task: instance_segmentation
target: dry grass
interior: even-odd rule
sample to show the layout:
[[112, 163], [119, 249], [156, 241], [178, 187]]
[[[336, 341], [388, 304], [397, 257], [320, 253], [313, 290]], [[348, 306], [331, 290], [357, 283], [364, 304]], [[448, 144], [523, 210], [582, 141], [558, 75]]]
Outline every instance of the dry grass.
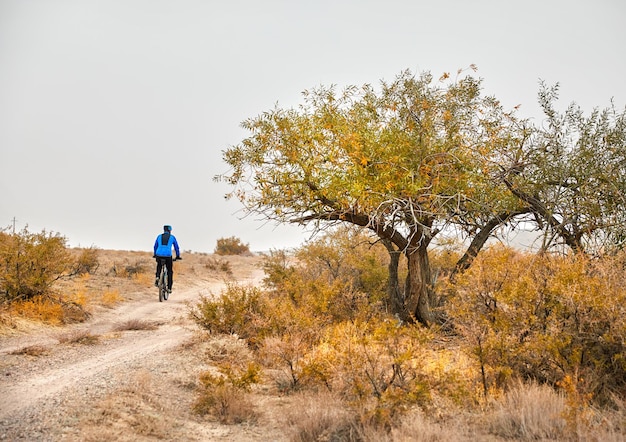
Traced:
[[[220, 364], [241, 361], [251, 360], [253, 356], [253, 352], [250, 350], [245, 341], [234, 335], [217, 335], [206, 340], [204, 347], [205, 354], [210, 362]], [[205, 340], [209, 335], [203, 334]]]
[[171, 433], [174, 422], [167, 413], [163, 413], [164, 406], [159, 401], [154, 393], [154, 378], [147, 370], [140, 371], [128, 381], [123, 381], [123, 385], [117, 390], [95, 403], [91, 409], [81, 412], [81, 430], [80, 439], [88, 442], [152, 440], [170, 440]]
[[8, 354], [15, 355], [20, 355], [37, 356], [35, 357], [48, 355], [50, 353], [50, 349], [48, 347], [41, 345], [30, 345], [13, 351]]
[[289, 410], [287, 420], [291, 440], [295, 442], [336, 441], [363, 441], [363, 429], [354, 415], [346, 409], [340, 400], [328, 394], [301, 394], [293, 401], [294, 405]]
[[153, 330], [157, 329], [160, 324], [154, 321], [150, 321], [137, 319], [130, 319], [114, 327], [113, 331], [134, 331], [149, 330]]
[[198, 414], [203, 416], [208, 415], [216, 419], [223, 424], [229, 424], [252, 423], [256, 422], [258, 418], [258, 414], [248, 393], [225, 383], [224, 385], [216, 385], [209, 388], [201, 388], [196, 400], [193, 405], [193, 411]]
[[349, 408], [340, 398], [328, 393], [300, 393], [292, 399], [292, 405], [288, 411], [285, 424], [289, 431], [290, 441], [297, 442], [337, 441], [388, 442], [407, 441], [416, 442], [440, 442], [480, 440], [487, 440], [489, 436], [484, 432], [481, 437], [467, 436], [467, 424], [459, 418], [454, 422], [441, 423], [430, 418], [417, 408], [401, 418], [393, 428], [385, 429], [365, 420], [354, 410]]
[[104, 292], [100, 295], [99, 304], [108, 307], [112, 307], [118, 304], [123, 301], [123, 299], [118, 290], [110, 290]]
[[12, 314], [28, 320], [39, 322], [50, 325], [59, 325], [63, 323], [64, 312], [63, 307], [58, 301], [48, 297], [42, 296], [38, 296], [28, 300], [13, 303], [10, 308]]
[[466, 435], [468, 427], [465, 422], [460, 420], [456, 421], [438, 422], [429, 418], [419, 410], [416, 410], [403, 417], [398, 427], [392, 429], [388, 436], [388, 441], [436, 442], [490, 440], [486, 434], [471, 436]]
[[100, 340], [100, 336], [91, 334], [88, 330], [76, 330], [62, 335], [57, 338], [59, 343], [66, 344], [96, 345]]
[[490, 431], [494, 434], [510, 439], [523, 440], [538, 440], [545, 439], [559, 440], [565, 436], [567, 423], [564, 417], [566, 413], [566, 399], [551, 388], [547, 386], [538, 385], [534, 383], [526, 384], [519, 383], [494, 404], [495, 409], [490, 424]]

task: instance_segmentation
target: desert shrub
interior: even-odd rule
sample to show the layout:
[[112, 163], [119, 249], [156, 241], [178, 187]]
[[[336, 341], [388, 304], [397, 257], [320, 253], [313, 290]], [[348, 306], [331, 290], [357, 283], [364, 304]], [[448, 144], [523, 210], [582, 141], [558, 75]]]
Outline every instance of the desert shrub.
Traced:
[[279, 390], [286, 393], [322, 389], [335, 393], [349, 404], [351, 412], [363, 422], [376, 428], [389, 429], [396, 418], [415, 406], [424, 406], [430, 402], [431, 385], [437, 385], [437, 378], [449, 383], [445, 394], [454, 395], [459, 382], [442, 368], [425, 368], [424, 342], [432, 336], [418, 327], [404, 326], [386, 314], [382, 300], [386, 296], [388, 255], [385, 249], [371, 243], [368, 236], [358, 235], [354, 232], [333, 232], [332, 234], [308, 245], [290, 255], [283, 251], [271, 251], [263, 260], [265, 290], [231, 285], [221, 296], [202, 299], [190, 312], [197, 324], [213, 333], [235, 334], [246, 341], [254, 352], [254, 357], [267, 371], [266, 375], [275, 382]]
[[80, 323], [85, 321], [92, 315], [85, 310], [84, 306], [76, 302], [60, 299], [56, 302], [59, 302], [61, 306], [63, 313], [62, 322], [65, 324]]
[[233, 236], [228, 238], [221, 238], [217, 240], [217, 243], [215, 248], [214, 253], [218, 255], [246, 255], [250, 254], [249, 244], [243, 244], [239, 238]]
[[570, 394], [575, 394], [577, 403], [591, 397], [602, 402], [613, 392], [622, 393], [626, 387], [626, 291], [623, 271], [618, 258], [591, 259], [582, 255], [560, 256], [528, 254], [501, 247], [496, 247], [484, 252], [467, 272], [458, 279], [448, 310], [458, 331], [471, 343], [473, 353], [480, 365], [485, 394], [493, 387], [502, 387], [515, 378], [532, 379], [555, 386], [567, 384]]
[[316, 382], [346, 400], [359, 414], [362, 421], [376, 426], [390, 428], [395, 420], [414, 405], [426, 405], [430, 400], [430, 381], [425, 374], [422, 349], [428, 336], [426, 331], [416, 327], [400, 326], [394, 321], [385, 320], [376, 322], [345, 322], [328, 328], [324, 337], [302, 362], [302, 371], [312, 382]]
[[288, 278], [291, 272], [295, 271], [294, 267], [291, 265], [294, 260], [292, 254], [288, 251], [284, 249], [274, 250], [276, 249], [272, 249], [267, 253], [263, 254], [262, 268], [264, 272], [265, 276], [263, 281], [265, 286], [272, 287], [279, 284], [283, 281]]
[[210, 270], [216, 271], [220, 271], [230, 275], [232, 274], [232, 268], [229, 261], [222, 259], [214, 259], [208, 258], [205, 263], [205, 267]]
[[116, 290], [107, 290], [100, 294], [100, 302], [104, 305], [109, 307], [119, 303], [123, 300], [122, 296], [120, 294], [119, 290], [115, 289]]
[[292, 303], [298, 309], [305, 309], [319, 321], [330, 322], [338, 322], [380, 314], [384, 309], [384, 300], [386, 296], [387, 274], [387, 253], [382, 246], [370, 244], [368, 235], [341, 230], [336, 232], [332, 232], [296, 251], [295, 256], [290, 256], [284, 251], [272, 252], [264, 257], [263, 264], [265, 275], [264, 284], [274, 298], [280, 298]]
[[328, 232], [317, 240], [305, 245], [297, 250], [295, 258], [301, 265], [300, 270], [308, 274], [309, 279], [323, 280], [329, 283], [341, 281], [350, 285], [353, 289], [366, 293], [375, 300], [379, 300], [381, 295], [385, 293], [387, 282], [387, 263], [389, 259], [387, 250], [369, 234], [360, 229], [352, 229], [345, 226]]
[[[253, 405], [247, 394], [250, 390], [252, 385], [258, 383], [260, 379], [260, 366], [253, 361], [239, 358], [226, 358], [218, 364], [219, 374], [209, 371], [203, 372], [199, 378], [200, 383], [197, 396], [193, 406], [193, 411], [201, 415], [210, 415], [218, 419], [221, 423], [230, 424], [256, 420], [257, 415]], [[241, 351], [236, 353], [241, 356]]]
[[75, 260], [73, 273], [80, 275], [87, 274], [92, 274], [98, 269], [99, 265], [99, 249], [92, 246], [92, 247], [81, 249], [78, 255]]
[[142, 274], [146, 272], [150, 268], [150, 264], [145, 260], [136, 260], [135, 262], [131, 263], [126, 262], [122, 263], [115, 262], [112, 266], [108, 273], [109, 275], [122, 278], [132, 278]]
[[74, 260], [66, 247], [66, 239], [60, 235], [47, 232], [32, 233], [25, 228], [20, 233], [11, 234], [0, 232], [0, 301], [12, 303], [17, 300], [26, 300], [47, 294], [50, 290], [54, 282], [72, 273], [74, 266]]
[[259, 348], [266, 337], [286, 334], [292, 332], [305, 333], [309, 335], [314, 334], [320, 325], [315, 323], [315, 318], [308, 314], [308, 311], [299, 310], [288, 300], [272, 297], [257, 287], [234, 284], [228, 284], [225, 290], [217, 297], [201, 296], [199, 302], [192, 306], [189, 311], [190, 316], [199, 327], [215, 334], [234, 334], [243, 339], [254, 349]]
[[147, 261], [140, 260], [133, 263], [129, 264], [124, 267], [123, 274], [127, 277], [131, 278], [135, 276], [143, 273], [147, 271], [148, 265]]
[[231, 386], [226, 384], [206, 386], [198, 396], [193, 405], [193, 411], [200, 415], [209, 415], [215, 418], [220, 422], [224, 424], [237, 424], [245, 422], [254, 422], [257, 418], [257, 414], [252, 402], [248, 397], [246, 393]]
[[83, 322], [89, 318], [90, 314], [86, 311], [82, 305], [72, 301], [66, 301], [59, 297], [43, 295], [24, 300], [17, 300], [11, 303], [6, 309], [9, 313], [28, 320], [54, 325], [69, 324]]
[[255, 287], [232, 284], [228, 284], [225, 290], [217, 298], [201, 296], [199, 302], [190, 308], [190, 317], [202, 328], [212, 333], [223, 334], [235, 334], [251, 343], [258, 342], [271, 332], [271, 322], [267, 313], [267, 301], [262, 291]]
[[305, 357], [309, 352], [312, 344], [308, 339], [305, 332], [299, 332], [295, 331], [277, 336], [271, 336], [266, 338], [263, 342], [260, 351], [260, 359], [263, 363], [265, 367], [269, 367], [277, 370], [270, 375], [280, 391], [289, 392], [300, 389], [306, 381], [305, 374], [303, 370], [303, 361]]

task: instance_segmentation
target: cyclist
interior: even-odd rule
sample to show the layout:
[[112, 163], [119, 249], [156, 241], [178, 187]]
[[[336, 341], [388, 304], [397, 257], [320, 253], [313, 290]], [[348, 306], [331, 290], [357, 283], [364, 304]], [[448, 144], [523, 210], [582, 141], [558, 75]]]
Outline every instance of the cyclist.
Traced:
[[172, 247], [173, 245], [176, 255], [176, 260], [182, 259], [180, 256], [179, 246], [174, 235], [171, 234], [172, 228], [170, 225], [164, 225], [163, 228], [164, 232], [157, 236], [154, 245], [154, 253], [153, 258], [156, 258], [157, 263], [155, 285], [158, 286], [159, 276], [163, 266], [165, 263], [168, 273], [168, 285], [167, 289], [168, 293], [171, 293], [173, 282], [173, 266]]

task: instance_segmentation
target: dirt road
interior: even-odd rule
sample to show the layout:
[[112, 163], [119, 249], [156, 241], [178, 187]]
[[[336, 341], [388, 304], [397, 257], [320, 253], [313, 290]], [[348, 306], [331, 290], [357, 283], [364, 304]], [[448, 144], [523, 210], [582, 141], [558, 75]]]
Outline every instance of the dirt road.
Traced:
[[[43, 331], [0, 339], [0, 440], [54, 441], [61, 440], [262, 440], [261, 432], [267, 435], [268, 429], [223, 426], [194, 415], [191, 411], [198, 374], [207, 366], [198, 345], [197, 328], [188, 318], [189, 305], [203, 295], [220, 293], [225, 282], [205, 282], [186, 287], [180, 283], [168, 301], [159, 304], [155, 288], [113, 309], [102, 309], [87, 322], [63, 329]], [[257, 283], [263, 274], [257, 267], [236, 278], [240, 283]], [[132, 322], [151, 326], [141, 330], [126, 330], [121, 326]], [[277, 434], [272, 440], [281, 439]]]

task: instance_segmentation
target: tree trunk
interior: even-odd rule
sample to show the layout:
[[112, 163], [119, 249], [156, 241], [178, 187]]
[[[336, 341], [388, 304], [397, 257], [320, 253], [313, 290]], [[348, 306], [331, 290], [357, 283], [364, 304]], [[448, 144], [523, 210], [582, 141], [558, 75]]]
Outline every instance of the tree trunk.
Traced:
[[407, 284], [405, 290], [405, 307], [404, 314], [407, 316], [403, 319], [410, 321], [417, 321], [427, 326], [433, 322], [433, 319], [429, 301], [432, 290], [431, 272], [427, 247], [424, 243], [406, 253], [408, 264], [408, 269]]
[[388, 266], [388, 276], [387, 293], [389, 305], [392, 314], [397, 315], [401, 318], [404, 318], [404, 297], [402, 292], [400, 291], [399, 284], [398, 270], [401, 251], [397, 250], [389, 240], [383, 239], [381, 242], [386, 246], [390, 259]]

